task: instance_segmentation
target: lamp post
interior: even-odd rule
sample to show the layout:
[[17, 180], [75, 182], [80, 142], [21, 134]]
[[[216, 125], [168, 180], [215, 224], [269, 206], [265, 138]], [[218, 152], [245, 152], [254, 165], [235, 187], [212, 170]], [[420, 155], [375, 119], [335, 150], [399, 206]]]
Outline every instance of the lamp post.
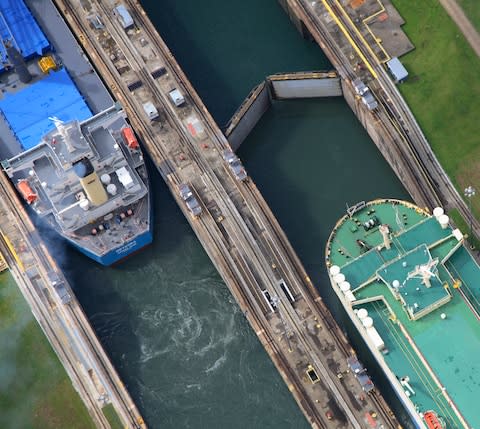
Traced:
[[[470, 226], [470, 240], [474, 239], [473, 238], [473, 223], [472, 202], [472, 197], [475, 196], [475, 190], [472, 186], [468, 186], [468, 187], [464, 189], [464, 193], [465, 197], [467, 197], [469, 201], [469, 206]], [[473, 249], [473, 244], [471, 240], [471, 246]]]

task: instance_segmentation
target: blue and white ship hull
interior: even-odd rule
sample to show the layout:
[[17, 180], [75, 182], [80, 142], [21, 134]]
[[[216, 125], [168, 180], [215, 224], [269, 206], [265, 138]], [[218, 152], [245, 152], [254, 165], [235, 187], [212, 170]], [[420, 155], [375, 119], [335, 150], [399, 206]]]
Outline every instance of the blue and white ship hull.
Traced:
[[102, 255], [99, 255], [92, 252], [87, 248], [79, 246], [75, 241], [68, 240], [75, 248], [88, 257], [105, 266], [110, 266], [120, 262], [124, 259], [152, 243], [153, 239], [153, 233], [151, 229], [138, 236], [133, 238], [122, 245]]

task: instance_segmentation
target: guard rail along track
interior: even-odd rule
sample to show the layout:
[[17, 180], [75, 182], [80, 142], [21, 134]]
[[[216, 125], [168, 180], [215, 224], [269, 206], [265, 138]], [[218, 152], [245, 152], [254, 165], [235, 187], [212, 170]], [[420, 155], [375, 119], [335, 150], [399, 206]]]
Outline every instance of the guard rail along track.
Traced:
[[[352, 396], [361, 390], [353, 376], [346, 368], [346, 357], [352, 353], [343, 335], [323, 304], [274, 217], [252, 181], [238, 183], [225, 168], [219, 152], [229, 146], [201, 101], [137, 2], [125, 1], [143, 41], [154, 45], [153, 58], [161, 54], [169, 69], [165, 79], [184, 92], [190, 105], [187, 111], [201, 119], [209, 139], [201, 143], [188, 134], [178, 114], [153, 76], [148, 63], [136, 48], [130, 49], [132, 33], [128, 35], [111, 16], [113, 4], [107, 2], [54, 0], [116, 98], [122, 102], [135, 129], [141, 138], [197, 235], [297, 400], [312, 426], [320, 428], [333, 427], [324, 414], [326, 399], [335, 401], [348, 422], [346, 427], [362, 428], [363, 409], [375, 409], [388, 423], [388, 427], [395, 427], [395, 420], [377, 393], [352, 404]], [[186, 182], [191, 185], [203, 208], [203, 212], [196, 220], [190, 216], [178, 193], [178, 184]], [[161, 109], [162, 123], [151, 123], [141, 114], [146, 93]], [[90, 27], [82, 6], [87, 3], [101, 19], [106, 29], [96, 32]], [[320, 383], [324, 389], [309, 384], [304, 373], [308, 362], [322, 375]], [[262, 293], [267, 290], [273, 296], [283, 296], [276, 312], [272, 312]], [[111, 58], [111, 52], [124, 59], [131, 71], [122, 76]], [[278, 284], [279, 278], [287, 282], [295, 299], [295, 303], [289, 302]], [[141, 91], [129, 91], [126, 79], [134, 75], [140, 82]], [[291, 356], [301, 352], [301, 370], [292, 365]], [[297, 346], [291, 355], [286, 350], [286, 343]], [[331, 369], [329, 359], [336, 362], [336, 372]], [[306, 326], [315, 320], [318, 327]], [[308, 332], [317, 329], [322, 335]], [[325, 350], [317, 350], [317, 344], [323, 346]]]
[[[142, 429], [146, 428], [139, 413], [115, 370], [108, 359], [65, 279], [54, 262], [23, 207], [7, 177], [2, 171], [0, 175], [0, 196], [6, 215], [12, 222], [7, 226], [2, 225], [2, 232], [0, 246], [8, 262], [10, 269], [38, 322], [61, 361], [96, 425], [101, 428], [111, 428], [109, 423], [102, 412], [97, 390], [90, 385], [94, 382], [86, 372], [87, 368], [80, 366], [81, 359], [88, 357], [94, 371], [94, 375], [106, 391], [112, 404], [122, 420], [128, 427]], [[57, 276], [58, 280], [63, 282], [72, 299], [67, 305], [55, 300], [56, 294], [49, 278], [49, 273]], [[23, 243], [24, 249], [14, 249], [12, 245], [6, 243], [5, 233], [7, 229], [16, 233], [16, 239]], [[70, 341], [74, 338], [81, 339], [74, 348]], [[80, 349], [84, 352], [81, 357], [75, 350]], [[24, 260], [30, 264], [24, 264]]]

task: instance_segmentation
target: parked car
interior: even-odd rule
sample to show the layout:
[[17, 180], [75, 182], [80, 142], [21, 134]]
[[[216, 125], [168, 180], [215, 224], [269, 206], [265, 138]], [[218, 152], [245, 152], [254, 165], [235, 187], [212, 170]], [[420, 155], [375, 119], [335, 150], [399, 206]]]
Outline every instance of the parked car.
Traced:
[[229, 149], [225, 149], [222, 154], [223, 158], [227, 163], [230, 169], [237, 180], [242, 181], [246, 180], [248, 176], [245, 169], [242, 164], [239, 158]]
[[193, 217], [197, 217], [202, 211], [202, 208], [199, 203], [197, 199], [190, 188], [187, 184], [181, 184], [179, 187], [179, 192], [181, 197], [185, 202], [187, 208]]

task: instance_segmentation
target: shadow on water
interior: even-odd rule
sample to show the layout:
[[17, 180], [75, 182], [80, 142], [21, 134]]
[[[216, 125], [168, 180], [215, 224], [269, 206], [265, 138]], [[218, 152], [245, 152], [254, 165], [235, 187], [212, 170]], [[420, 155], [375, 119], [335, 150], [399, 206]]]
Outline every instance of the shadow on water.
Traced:
[[[63, 271], [88, 318], [95, 332], [132, 396], [137, 396], [135, 383], [130, 383], [127, 375], [138, 372], [138, 368], [131, 364], [138, 361], [139, 351], [139, 345], [136, 341], [134, 320], [131, 316], [133, 312], [130, 304], [125, 295], [112, 281], [107, 268], [101, 267], [74, 249], [66, 242], [59, 238], [56, 232], [51, 229], [41, 221], [32, 216], [36, 223], [37, 227], [51, 254]], [[127, 357], [129, 362], [127, 374], [122, 362]], [[126, 352], [120, 356], [115, 353], [116, 349]]]

